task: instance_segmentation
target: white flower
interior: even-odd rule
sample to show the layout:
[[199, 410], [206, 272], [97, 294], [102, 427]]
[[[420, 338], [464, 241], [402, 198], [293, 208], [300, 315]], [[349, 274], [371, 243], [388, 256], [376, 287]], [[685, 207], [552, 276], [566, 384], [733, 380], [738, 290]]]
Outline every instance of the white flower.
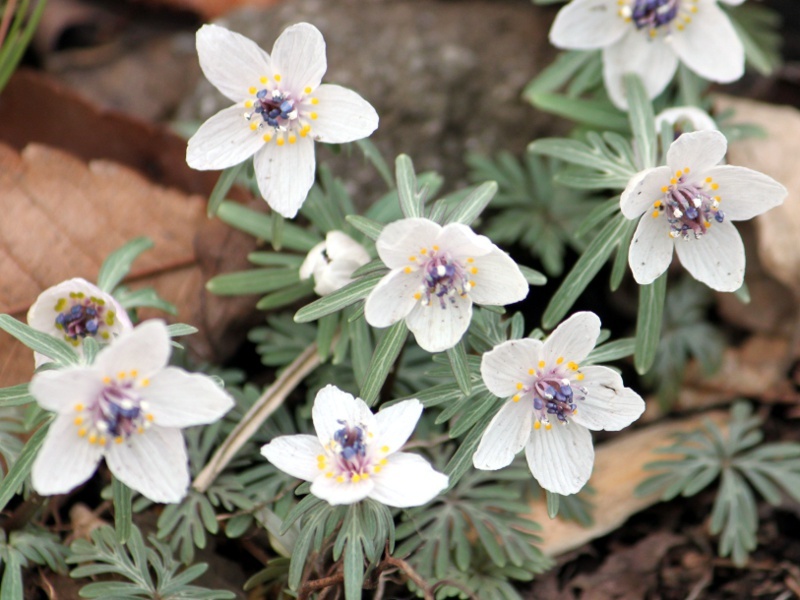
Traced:
[[356, 93], [336, 85], [319, 84], [327, 68], [324, 40], [320, 32], [311, 24], [301, 23], [288, 28], [276, 39], [271, 57], [248, 38], [216, 25], [205, 25], [198, 30], [196, 42], [200, 65], [207, 79], [235, 104], [213, 116], [201, 126], [188, 143], [187, 162], [193, 168], [201, 170], [220, 170], [236, 165], [253, 155], [256, 177], [261, 194], [272, 208], [285, 217], [294, 217], [302, 204], [314, 180], [315, 170], [314, 142], [343, 143], [367, 137], [378, 127], [378, 116], [373, 107]]
[[488, 305], [507, 305], [526, 298], [529, 286], [516, 263], [485, 236], [477, 235], [466, 225], [454, 223], [443, 226], [424, 218], [408, 218], [386, 225], [376, 243], [379, 257], [392, 270], [377, 285], [366, 300], [365, 315], [367, 322], [374, 327], [387, 327], [403, 318], [421, 347], [431, 353], [453, 348], [470, 325], [473, 302]]
[[[81, 278], [73, 278], [43, 291], [30, 308], [27, 315], [27, 322], [30, 327], [64, 340], [74, 346], [77, 352], [82, 355], [82, 340], [87, 337], [95, 338], [99, 343], [106, 343], [118, 335], [134, 328], [126, 312], [114, 298], [89, 282]], [[50, 358], [34, 352], [37, 367], [46, 362], [50, 362]]]
[[670, 264], [674, 247], [681, 262], [694, 278], [719, 291], [735, 291], [743, 284], [745, 256], [742, 240], [732, 222], [752, 218], [782, 203], [787, 194], [786, 188], [767, 175], [746, 168], [718, 164], [726, 154], [727, 140], [719, 131], [698, 131], [683, 134], [671, 144], [666, 157], [667, 165], [642, 171], [633, 177], [621, 196], [620, 208], [627, 219], [641, 218], [630, 247], [629, 262], [635, 280], [640, 284], [649, 284], [664, 272]]
[[663, 123], [668, 124], [673, 131], [676, 137], [685, 132], [705, 130], [717, 130], [719, 129], [716, 123], [710, 115], [704, 111], [694, 106], [681, 106], [666, 109], [658, 114], [655, 118], [656, 131], [660, 133]]
[[416, 399], [404, 401], [373, 414], [364, 401], [340, 390], [331, 384], [318, 391], [312, 411], [313, 422], [317, 435], [295, 435], [278, 437], [262, 447], [261, 453], [279, 469], [295, 477], [312, 482], [310, 492], [333, 505], [352, 504], [368, 497], [392, 507], [410, 507], [424, 505], [448, 486], [448, 477], [434, 470], [425, 459], [417, 455], [398, 451], [410, 436], [422, 412], [422, 404]]
[[355, 270], [369, 262], [370, 258], [363, 246], [341, 231], [334, 230], [327, 233], [325, 241], [321, 242], [312, 248], [300, 268], [299, 277], [304, 280], [309, 278], [313, 275], [315, 284], [314, 291], [321, 296], [329, 294], [343, 287], [352, 281], [351, 275]]
[[[744, 48], [728, 17], [717, 4], [717, 0], [574, 0], [560, 10], [550, 31], [550, 40], [556, 47], [583, 50], [603, 48], [603, 74], [606, 88], [612, 101], [620, 108], [627, 108], [622, 77], [627, 73], [635, 73], [641, 78], [650, 98], [658, 96], [672, 79], [680, 60], [690, 69], [707, 80], [726, 83], [739, 79], [744, 74]], [[744, 0], [724, 0], [729, 4], [740, 3]]]
[[523, 447], [531, 473], [543, 488], [564, 495], [577, 493], [588, 480], [592, 472], [594, 455], [590, 430], [619, 430], [636, 420], [646, 408], [642, 398], [631, 389], [624, 387], [621, 377], [612, 369], [601, 366], [579, 366], [593, 348], [600, 332], [600, 320], [593, 312], [579, 312], [560, 324], [544, 342], [533, 339], [512, 340], [502, 343], [482, 356], [481, 373], [486, 387], [495, 395], [509, 399], [489, 424], [473, 457], [473, 465], [479, 469], [496, 470], [508, 465]]
[[30, 392], [44, 409], [57, 413], [31, 469], [34, 490], [43, 495], [66, 493], [90, 478], [103, 457], [111, 471], [120, 481], [155, 502], [174, 503], [182, 499], [190, 482], [186, 450], [180, 428], [214, 422], [232, 407], [233, 400], [208, 377], [166, 366], [171, 352], [170, 338], [163, 321], [152, 320], [122, 334], [98, 353], [94, 364], [36, 373], [30, 385]]

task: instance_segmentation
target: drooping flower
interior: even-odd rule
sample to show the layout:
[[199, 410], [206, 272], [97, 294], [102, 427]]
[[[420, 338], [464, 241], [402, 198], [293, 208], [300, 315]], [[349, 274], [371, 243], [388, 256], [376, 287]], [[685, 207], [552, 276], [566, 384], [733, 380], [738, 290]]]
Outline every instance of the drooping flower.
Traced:
[[[574, 0], [560, 10], [550, 31], [550, 41], [559, 48], [583, 50], [603, 49], [603, 73], [606, 90], [614, 104], [626, 109], [623, 81], [625, 73], [634, 73], [640, 77], [651, 99], [658, 96], [673, 78], [679, 61], [704, 79], [727, 84], [738, 79], [744, 74], [744, 48], [729, 18], [717, 4], [717, 0]], [[721, 0], [729, 4], [739, 4], [744, 0]]]
[[560, 324], [544, 342], [529, 338], [504, 342], [482, 356], [481, 375], [486, 386], [494, 394], [508, 400], [488, 425], [473, 457], [473, 464], [478, 469], [497, 470], [511, 463], [517, 453], [524, 448], [527, 461], [532, 474], [543, 488], [564, 495], [577, 493], [589, 479], [593, 467], [594, 453], [590, 430], [619, 430], [629, 425], [641, 415], [645, 407], [643, 400], [636, 392], [624, 386], [620, 375], [609, 368], [601, 366], [579, 366], [595, 345], [600, 332], [600, 320], [593, 312], [579, 312]]
[[782, 203], [787, 194], [786, 188], [767, 175], [745, 168], [719, 164], [727, 151], [727, 139], [718, 131], [699, 131], [683, 134], [671, 144], [666, 157], [667, 165], [642, 171], [633, 177], [621, 196], [620, 208], [627, 219], [641, 218], [629, 249], [629, 263], [635, 279], [639, 284], [649, 284], [666, 270], [671, 261], [674, 248], [681, 262], [694, 278], [719, 291], [735, 291], [743, 284], [745, 265], [744, 245], [732, 221], [750, 219]]
[[525, 299], [529, 286], [516, 263], [486, 237], [475, 233], [466, 225], [454, 223], [443, 226], [424, 218], [406, 218], [387, 225], [382, 231], [376, 243], [379, 257], [391, 270], [376, 286], [366, 300], [365, 319], [374, 327], [387, 327], [404, 318], [420, 347], [430, 352], [442, 351], [452, 347], [459, 341], [470, 324], [473, 302], [486, 305], [506, 305]]
[[704, 130], [718, 130], [719, 128], [714, 120], [708, 113], [694, 106], [681, 106], [666, 109], [658, 114], [655, 118], [656, 131], [660, 132], [663, 124], [668, 124], [673, 131], [675, 139], [683, 133]]
[[184, 440], [180, 428], [209, 423], [218, 419], [233, 406], [233, 399], [207, 376], [187, 373], [181, 369], [167, 366], [172, 344], [163, 321], [150, 320], [121, 335], [100, 351], [92, 365], [37, 372], [30, 385], [30, 392], [43, 408], [56, 413], [32, 468], [33, 488], [42, 495], [65, 494], [90, 478], [103, 457], [111, 471], [120, 481], [155, 502], [174, 503], [183, 499], [189, 484], [188, 460]]
[[378, 116], [373, 107], [356, 93], [340, 86], [320, 83], [327, 67], [323, 36], [312, 24], [300, 23], [287, 28], [276, 40], [271, 56], [246, 37], [216, 25], [204, 25], [197, 33], [196, 41], [200, 65], [207, 79], [235, 104], [219, 112], [206, 121], [188, 142], [187, 161], [190, 167], [201, 170], [220, 170], [236, 165], [253, 155], [256, 178], [261, 195], [275, 211], [286, 217], [294, 217], [305, 199], [314, 179], [315, 165], [314, 141], [329, 143], [344, 143], [367, 137], [378, 127]]
[[308, 279], [313, 275], [315, 284], [314, 291], [321, 296], [329, 294], [343, 287], [352, 281], [351, 277], [354, 271], [370, 261], [369, 255], [362, 245], [356, 242], [349, 236], [343, 232], [334, 230], [327, 233], [325, 241], [321, 242], [312, 248], [301, 266], [299, 274], [301, 279]]
[[[30, 327], [63, 340], [74, 346], [77, 352], [82, 354], [82, 340], [90, 336], [101, 343], [106, 343], [118, 335], [134, 328], [125, 310], [111, 295], [104, 292], [91, 283], [81, 278], [73, 278], [43, 291], [30, 308], [27, 315], [27, 322]], [[38, 353], [34, 353], [37, 367], [50, 359]]]
[[338, 389], [331, 384], [318, 391], [311, 414], [317, 435], [294, 435], [277, 437], [262, 447], [262, 454], [279, 469], [295, 477], [312, 482], [310, 492], [333, 505], [352, 504], [368, 497], [392, 507], [413, 507], [427, 503], [448, 486], [448, 477], [434, 470], [426, 460], [418, 455], [399, 451], [410, 436], [422, 412], [422, 404], [416, 399], [404, 401], [373, 414], [364, 401]]

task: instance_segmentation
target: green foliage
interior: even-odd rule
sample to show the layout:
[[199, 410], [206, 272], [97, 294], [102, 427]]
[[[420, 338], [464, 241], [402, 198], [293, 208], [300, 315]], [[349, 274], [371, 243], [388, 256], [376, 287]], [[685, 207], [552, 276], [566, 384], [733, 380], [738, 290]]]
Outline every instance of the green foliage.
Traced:
[[0, 596], [5, 600], [23, 600], [23, 585], [22, 570], [31, 563], [46, 566], [51, 570], [57, 572], [66, 572], [66, 565], [64, 561], [67, 551], [60, 543], [57, 536], [41, 529], [28, 525], [25, 529], [14, 531], [9, 534], [0, 529], [0, 562], [4, 567], [0, 589]]
[[180, 563], [174, 559], [168, 546], [151, 536], [148, 540], [153, 547], [147, 547], [138, 528], [134, 526], [127, 544], [123, 545], [117, 539], [112, 527], [104, 526], [92, 531], [91, 540], [76, 540], [70, 548], [71, 553], [66, 562], [79, 565], [69, 573], [74, 578], [96, 577], [104, 575], [115, 576], [115, 580], [90, 582], [81, 588], [80, 595], [86, 598], [102, 598], [106, 600], [182, 600], [186, 599], [207, 600], [224, 600], [236, 598], [235, 594], [229, 591], [211, 590], [189, 584], [207, 571], [208, 565], [200, 563], [180, 571]]
[[743, 44], [748, 64], [760, 74], [766, 76], [770, 75], [781, 66], [782, 60], [781, 55], [782, 37], [779, 32], [782, 21], [782, 17], [780, 13], [762, 5], [750, 2], [737, 6], [722, 6], [727, 10], [736, 31]]
[[743, 566], [757, 545], [758, 516], [754, 490], [772, 505], [780, 504], [783, 493], [800, 502], [800, 444], [792, 442], [763, 443], [762, 418], [753, 414], [751, 406], [745, 402], [738, 402], [732, 407], [726, 435], [714, 422], [707, 421], [703, 429], [678, 436], [675, 444], [656, 450], [658, 454], [675, 455], [679, 457], [649, 462], [644, 469], [659, 471], [641, 483], [635, 492], [640, 495], [661, 494], [662, 500], [669, 500], [678, 496], [693, 496], [711, 485], [717, 478], [721, 478], [711, 515], [710, 530], [712, 534], [720, 534], [718, 553], [724, 557], [730, 556], [735, 564]]
[[[5, 23], [7, 18], [9, 26], [4, 37], [0, 39], [0, 92], [4, 88], [22, 58], [27, 47], [34, 34], [43, 14], [46, 4], [46, 0], [22, 0], [17, 4], [5, 2], [0, 13], [0, 19]], [[6, 11], [14, 11], [7, 15]]]

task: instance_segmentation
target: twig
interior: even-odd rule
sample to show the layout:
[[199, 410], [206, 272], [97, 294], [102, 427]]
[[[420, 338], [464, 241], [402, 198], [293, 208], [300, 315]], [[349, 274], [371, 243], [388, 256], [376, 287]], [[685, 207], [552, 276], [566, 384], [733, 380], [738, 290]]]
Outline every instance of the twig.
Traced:
[[392, 566], [400, 570], [423, 592], [423, 596], [425, 600], [434, 600], [434, 595], [431, 589], [421, 576], [404, 560], [387, 555], [383, 562], [383, 564]]
[[193, 488], [204, 493], [239, 450], [255, 433], [267, 418], [279, 408], [288, 396], [306, 376], [320, 364], [320, 360], [316, 344], [311, 344], [284, 370], [278, 378], [262, 395], [244, 416], [234, 429], [220, 446], [206, 466], [193, 481]]

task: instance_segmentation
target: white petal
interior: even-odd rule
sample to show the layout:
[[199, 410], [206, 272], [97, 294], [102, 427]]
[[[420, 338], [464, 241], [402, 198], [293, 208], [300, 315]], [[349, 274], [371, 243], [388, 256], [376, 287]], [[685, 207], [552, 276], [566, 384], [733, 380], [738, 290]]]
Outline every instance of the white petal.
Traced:
[[120, 444], [111, 443], [106, 452], [106, 461], [112, 473], [122, 482], [154, 502], [165, 503], [177, 503], [185, 496], [189, 483], [189, 474], [188, 459], [183, 437], [179, 429], [165, 428], [154, 425], [141, 434], [134, 434]]
[[[475, 285], [471, 289], [469, 294], [474, 303], [486, 305], [506, 305], [521, 301], [528, 295], [529, 285], [518, 266], [509, 255], [496, 247], [491, 253], [474, 258], [474, 263], [477, 273], [469, 274]], [[468, 270], [471, 265], [467, 265]]]
[[626, 73], [636, 73], [641, 79], [649, 98], [654, 98], [660, 94], [671, 80], [677, 68], [678, 60], [672, 49], [659, 37], [651, 40], [644, 31], [638, 31], [632, 28], [620, 41], [603, 50], [603, 73], [606, 89], [612, 102], [621, 109], [627, 109], [627, 102], [625, 98], [623, 78]]
[[691, 130], [697, 131], [702, 130], [718, 130], [718, 126], [708, 113], [694, 106], [679, 106], [664, 110], [655, 116], [656, 130], [660, 133], [662, 124], [666, 123], [674, 128], [676, 126], [682, 131], [688, 131], [684, 124], [688, 123]]
[[320, 442], [314, 435], [288, 435], [275, 438], [261, 448], [261, 454], [272, 464], [282, 471], [294, 477], [308, 481], [312, 481], [321, 473], [318, 464], [318, 457], [324, 454], [324, 450]]
[[326, 445], [333, 439], [335, 432], [347, 426], [351, 427], [360, 426], [368, 431], [376, 431], [377, 427], [375, 418], [369, 408], [363, 400], [343, 391], [332, 385], [327, 385], [317, 393], [312, 410], [312, 417], [317, 436], [322, 444]]
[[442, 228], [439, 232], [434, 243], [442, 248], [442, 251], [447, 251], [455, 258], [461, 260], [486, 255], [494, 251], [499, 249], [488, 237], [476, 234], [470, 227], [460, 223], [450, 223]]
[[338, 482], [334, 476], [330, 478], [320, 475], [313, 482], [310, 489], [312, 494], [328, 502], [332, 505], [338, 505], [351, 504], [362, 500], [370, 495], [373, 491], [375, 485], [372, 478], [362, 479], [358, 482], [354, 483], [351, 481]]
[[429, 352], [439, 352], [449, 349], [456, 345], [466, 331], [471, 321], [472, 311], [472, 301], [467, 297], [462, 297], [457, 293], [444, 299], [444, 307], [440, 302], [439, 298], [432, 297], [429, 305], [425, 306], [420, 303], [414, 306], [406, 318], [406, 322], [410, 331], [414, 333], [418, 346]]
[[204, 25], [197, 32], [196, 43], [200, 65], [206, 78], [222, 93], [235, 102], [241, 101], [249, 95], [248, 89], [253, 86], [257, 86], [261, 77], [270, 75], [272, 70], [269, 55], [265, 52], [253, 41], [241, 35], [216, 25]]
[[376, 242], [376, 247], [380, 258], [390, 269], [403, 268], [414, 263], [408, 259], [414, 255], [419, 261], [419, 253], [422, 248], [429, 249], [435, 242], [440, 232], [442, 227], [434, 222], [423, 218], [407, 218], [390, 223], [384, 227]]
[[669, 236], [670, 227], [664, 215], [654, 218], [646, 213], [641, 219], [634, 234], [629, 251], [629, 265], [635, 280], [641, 285], [650, 284], [668, 268], [672, 258], [674, 243], [673, 239]]
[[711, 228], [700, 239], [678, 240], [675, 245], [679, 260], [695, 279], [704, 283], [713, 289], [723, 292], [733, 292], [743, 284], [745, 265], [745, 256], [744, 245], [738, 232], [733, 224], [727, 220], [722, 223], [713, 223]]
[[721, 197], [721, 206], [726, 218], [734, 221], [750, 219], [767, 211], [783, 203], [788, 193], [787, 189], [772, 178], [762, 173], [747, 168], [721, 165], [708, 170], [703, 174], [713, 178], [720, 187], [715, 193]]
[[559, 358], [568, 361], [581, 362], [593, 349], [600, 334], [600, 318], [592, 312], [585, 311], [576, 313], [560, 324], [549, 336], [544, 342], [543, 351], [543, 358], [549, 367], [554, 365]]
[[417, 299], [413, 296], [420, 291], [421, 283], [421, 276], [418, 272], [406, 273], [401, 270], [395, 270], [383, 277], [367, 298], [365, 304], [365, 319], [371, 326], [380, 328], [387, 327], [404, 318], [409, 314], [417, 303]]
[[510, 464], [518, 452], [524, 447], [531, 435], [533, 419], [533, 410], [530, 401], [521, 400], [517, 402], [507, 401], [494, 417], [485, 430], [473, 458], [473, 464], [477, 469], [488, 470], [498, 470]]
[[260, 192], [271, 208], [286, 218], [293, 218], [305, 200], [314, 181], [315, 171], [314, 142], [308, 137], [298, 137], [296, 143], [279, 146], [273, 141], [264, 145], [255, 155], [254, 164], [257, 181]]
[[311, 123], [311, 135], [318, 141], [328, 143], [347, 143], [367, 137], [377, 129], [379, 122], [379, 117], [372, 105], [355, 92], [337, 85], [323, 84], [312, 95], [320, 102], [313, 108], [319, 117]]
[[44, 441], [34, 461], [32, 469], [32, 483], [35, 490], [42, 495], [50, 495], [67, 493], [87, 480], [93, 475], [102, 456], [102, 447], [97, 444], [89, 444], [86, 438], [78, 437], [78, 427], [74, 425], [72, 417], [68, 415], [59, 415], [51, 424]]
[[549, 34], [550, 42], [556, 47], [566, 49], [591, 49], [602, 48], [615, 42], [624, 34], [629, 25], [619, 16], [617, 3], [613, 0], [574, 0], [562, 8], [557, 15]]
[[326, 241], [322, 241], [313, 247], [308, 253], [299, 270], [299, 277], [303, 280], [309, 279], [315, 272], [328, 264], [328, 262], [325, 258], [325, 253], [327, 249], [327, 245]]
[[367, 264], [370, 260], [370, 256], [362, 245], [343, 232], [336, 230], [331, 230], [326, 235], [326, 242], [327, 254], [332, 261], [337, 261], [341, 259], [348, 259], [363, 265]]
[[316, 294], [323, 296], [338, 290], [352, 282], [352, 273], [365, 263], [342, 259], [329, 263], [324, 269], [319, 269], [319, 273], [315, 275], [315, 285], [314, 290]]
[[371, 478], [374, 482], [374, 488], [369, 496], [375, 500], [389, 506], [402, 508], [420, 506], [431, 501], [448, 486], [448, 477], [434, 470], [428, 461], [418, 455], [406, 453], [397, 453], [388, 457], [387, 464], [383, 466], [379, 473], [374, 474]]
[[664, 196], [663, 186], [668, 185], [671, 175], [670, 167], [665, 166], [647, 169], [636, 174], [630, 181], [620, 197], [620, 209], [624, 216], [631, 220], [637, 218], [653, 207], [654, 202]]
[[317, 88], [327, 68], [326, 53], [326, 46], [322, 35], [318, 29], [309, 23], [300, 23], [291, 26], [284, 30], [273, 45], [272, 60], [274, 73], [281, 75], [281, 89], [287, 89], [297, 95], [306, 87]]
[[698, 11], [692, 14], [692, 20], [683, 31], [673, 32], [672, 46], [682, 62], [693, 71], [705, 79], [723, 83], [727, 83], [738, 80], [744, 73], [745, 58], [743, 45], [728, 17], [715, 2], [697, 3]]
[[533, 430], [530, 440], [526, 447], [526, 457], [531, 472], [542, 488], [563, 495], [576, 494], [590, 478], [593, 467], [594, 453], [590, 431], [574, 422], [564, 426], [557, 423], [549, 430], [543, 427], [538, 430]]
[[708, 168], [718, 164], [723, 159], [727, 149], [727, 140], [721, 132], [713, 130], [703, 130], [682, 134], [671, 144], [667, 154], [667, 164], [672, 171], [682, 170], [690, 167], [693, 179], [700, 179]]
[[261, 119], [257, 115], [252, 122], [245, 118], [246, 109], [241, 105], [234, 105], [217, 113], [204, 122], [198, 130], [188, 141], [186, 160], [191, 168], [199, 170], [221, 170], [238, 164], [249, 158], [265, 145], [261, 132], [251, 130], [250, 125]]
[[152, 375], [166, 366], [171, 353], [171, 341], [165, 324], [162, 320], [152, 319], [142, 323], [133, 330], [120, 335], [113, 343], [99, 352], [93, 367], [103, 375], [113, 377], [120, 372], [129, 372], [133, 370], [138, 371], [138, 377], [145, 378]]
[[423, 411], [423, 405], [419, 400], [411, 399], [399, 403], [382, 410], [375, 415], [377, 425], [376, 438], [379, 445], [388, 447], [387, 453], [392, 453], [401, 448], [412, 434]]
[[92, 406], [104, 387], [101, 374], [92, 368], [80, 367], [72, 367], [63, 369], [42, 371], [34, 375], [29, 387], [31, 394], [42, 408], [61, 414], [74, 413], [76, 405], [80, 404], [85, 407]]
[[201, 374], [191, 374], [174, 367], [168, 367], [152, 377], [147, 387], [141, 388], [140, 393], [148, 403], [147, 411], [154, 416], [154, 422], [165, 427], [176, 427], [181, 428], [214, 422], [220, 418], [234, 406], [234, 400], [209, 377]]
[[720, 0], [720, 1], [729, 5], [733, 5], [734, 6], [742, 4], [745, 0]]
[[588, 390], [586, 398], [578, 402], [577, 413], [572, 417], [573, 421], [592, 430], [600, 430], [617, 431], [629, 425], [641, 416], [645, 408], [645, 404], [641, 396], [631, 389], [624, 386], [622, 379], [614, 370], [601, 366], [588, 366], [580, 369], [586, 378], [577, 384], [584, 387]]
[[487, 389], [500, 398], [508, 398], [518, 391], [517, 384], [530, 380], [529, 369], [536, 368], [541, 358], [543, 344], [540, 340], [526, 339], [510, 340], [500, 344], [482, 355], [480, 372]]

